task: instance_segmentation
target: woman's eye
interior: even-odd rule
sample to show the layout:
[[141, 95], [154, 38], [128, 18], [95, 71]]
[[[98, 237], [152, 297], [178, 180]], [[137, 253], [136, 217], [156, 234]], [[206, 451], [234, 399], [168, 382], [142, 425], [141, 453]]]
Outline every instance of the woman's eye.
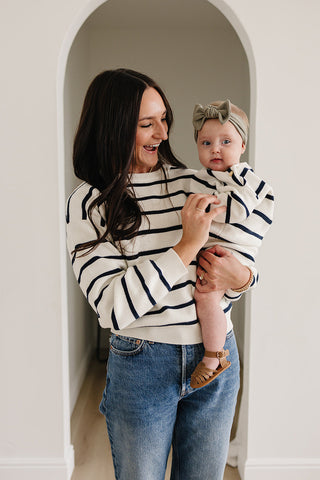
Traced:
[[223, 143], [221, 144], [226, 145], [230, 143], [230, 140], [228, 139], [226, 139], [221, 142]]
[[147, 128], [151, 126], [153, 124], [150, 123], [145, 125], [140, 125], [141, 128]]

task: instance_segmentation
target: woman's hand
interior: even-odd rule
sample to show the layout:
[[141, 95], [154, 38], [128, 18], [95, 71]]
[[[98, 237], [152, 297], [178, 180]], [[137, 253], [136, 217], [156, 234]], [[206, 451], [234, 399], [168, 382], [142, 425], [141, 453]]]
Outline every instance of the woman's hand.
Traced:
[[180, 257], [185, 265], [189, 265], [196, 256], [203, 245], [207, 242], [209, 235], [209, 230], [213, 219], [218, 215], [226, 210], [226, 207], [220, 206], [210, 209], [207, 213], [206, 209], [210, 204], [214, 204], [218, 205], [220, 202], [215, 196], [203, 194], [190, 194], [181, 212], [183, 232], [181, 241], [173, 248]]
[[196, 288], [200, 292], [206, 292], [233, 289], [241, 288], [249, 280], [250, 274], [248, 267], [244, 266], [232, 253], [232, 252], [218, 245], [201, 252], [198, 259], [197, 278]]

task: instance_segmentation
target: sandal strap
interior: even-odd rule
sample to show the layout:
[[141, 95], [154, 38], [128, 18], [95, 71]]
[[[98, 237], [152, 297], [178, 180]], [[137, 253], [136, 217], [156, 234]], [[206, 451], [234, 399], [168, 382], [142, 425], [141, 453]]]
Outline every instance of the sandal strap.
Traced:
[[222, 367], [225, 367], [227, 364], [226, 356], [230, 355], [229, 354], [229, 350], [227, 349], [228, 350], [223, 350], [215, 352], [213, 352], [206, 350], [205, 351], [204, 355], [210, 358], [215, 358], [219, 359], [219, 361]]
[[215, 352], [210, 351], [206, 350], [205, 351], [204, 356], [206, 356], [212, 358], [222, 358], [228, 355], [229, 355], [229, 350], [223, 350]]
[[206, 379], [207, 378], [211, 377], [215, 372], [216, 374], [216, 370], [211, 369], [207, 368], [203, 362], [200, 362], [196, 367], [192, 375], [192, 377], [196, 378], [199, 380], [202, 378]]

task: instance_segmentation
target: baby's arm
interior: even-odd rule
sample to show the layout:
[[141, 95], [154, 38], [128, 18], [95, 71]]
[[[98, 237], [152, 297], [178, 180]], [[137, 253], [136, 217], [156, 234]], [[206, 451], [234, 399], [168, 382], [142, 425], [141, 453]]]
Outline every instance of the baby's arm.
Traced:
[[220, 201], [220, 205], [224, 205], [227, 207], [225, 213], [219, 215], [215, 218], [215, 222], [224, 223], [238, 223], [247, 219], [252, 212], [259, 209], [260, 204], [266, 200], [268, 205], [267, 210], [264, 214], [272, 218], [273, 206], [273, 192], [271, 187], [263, 180], [258, 177], [247, 163], [241, 163], [233, 166], [225, 172], [206, 170], [199, 171], [199, 178], [203, 178], [206, 176], [209, 185], [215, 189], [211, 192], [216, 195]]

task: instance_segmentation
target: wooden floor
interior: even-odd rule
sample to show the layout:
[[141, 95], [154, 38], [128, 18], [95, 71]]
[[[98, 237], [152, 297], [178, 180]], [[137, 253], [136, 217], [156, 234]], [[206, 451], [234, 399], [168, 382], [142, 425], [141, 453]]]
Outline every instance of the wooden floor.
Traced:
[[[81, 391], [71, 419], [71, 439], [75, 449], [75, 468], [71, 480], [114, 480], [111, 452], [106, 428], [105, 419], [100, 413], [98, 409], [105, 383], [105, 364], [94, 359], [93, 360]], [[241, 480], [237, 470], [238, 469], [227, 466], [225, 471], [224, 480]], [[168, 470], [164, 480], [169, 480], [169, 474]]]

